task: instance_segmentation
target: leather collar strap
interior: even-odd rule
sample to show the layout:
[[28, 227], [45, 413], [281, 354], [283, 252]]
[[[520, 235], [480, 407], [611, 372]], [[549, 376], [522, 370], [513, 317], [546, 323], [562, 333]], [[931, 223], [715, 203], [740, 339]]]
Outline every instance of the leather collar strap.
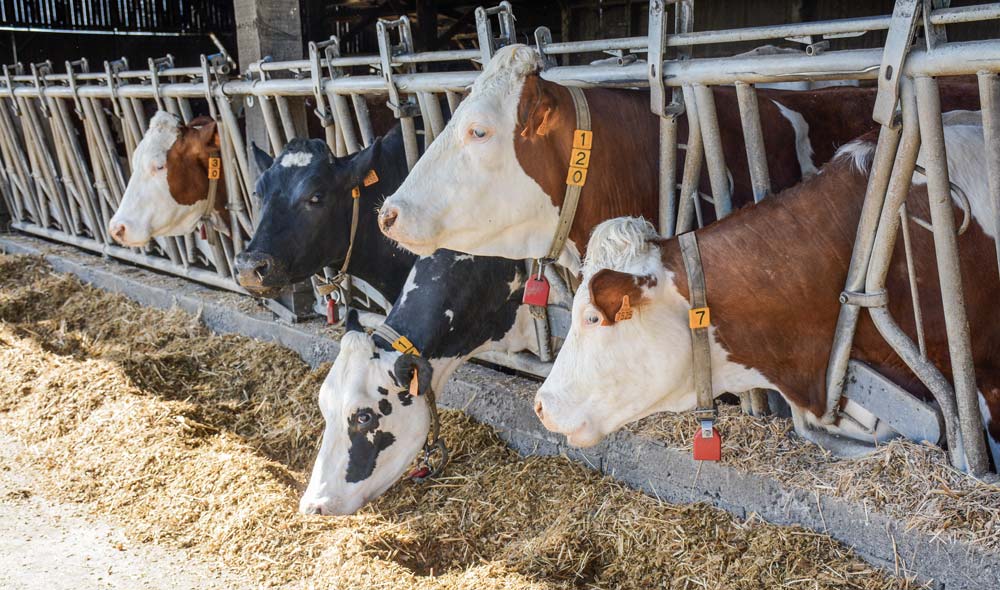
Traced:
[[572, 97], [576, 114], [576, 126], [566, 182], [566, 189], [555, 235], [546, 260], [553, 261], [558, 260], [573, 225], [574, 220], [582, 189], [586, 181], [593, 139], [589, 106], [582, 89], [575, 87], [566, 87]]
[[[327, 281], [325, 277], [316, 276], [315, 287], [318, 293], [324, 297], [335, 291], [341, 291], [341, 303], [349, 303], [347, 298], [350, 288], [346, 280], [348, 276], [347, 272], [352, 256], [359, 220], [361, 186], [355, 186], [351, 191], [352, 203], [352, 215], [349, 233], [349, 244], [344, 261], [336, 275]], [[363, 181], [363, 185], [367, 187], [379, 181], [377, 174], [372, 168]]]
[[[436, 403], [436, 398], [434, 390], [431, 386], [425, 393], [430, 415], [430, 422], [428, 436], [424, 443], [423, 450], [423, 455], [415, 469], [408, 474], [408, 478], [418, 483], [434, 478], [442, 471], [449, 461], [450, 457], [449, 449], [440, 435], [440, 419]], [[378, 336], [390, 344], [392, 348], [404, 354], [412, 354], [419, 357], [420, 353], [410, 340], [383, 322], [373, 332], [373, 336]], [[434, 461], [435, 454], [439, 458]]]
[[374, 329], [373, 336], [379, 336], [388, 343], [394, 349], [404, 354], [412, 354], [419, 357], [421, 355], [418, 349], [409, 340], [384, 322]]
[[710, 314], [707, 302], [707, 294], [700, 254], [695, 232], [687, 232], [678, 237], [688, 282], [690, 306], [689, 318], [692, 352], [692, 361], [697, 402], [696, 416], [701, 420], [713, 420], [716, 414], [712, 384], [712, 373], [709, 336]]

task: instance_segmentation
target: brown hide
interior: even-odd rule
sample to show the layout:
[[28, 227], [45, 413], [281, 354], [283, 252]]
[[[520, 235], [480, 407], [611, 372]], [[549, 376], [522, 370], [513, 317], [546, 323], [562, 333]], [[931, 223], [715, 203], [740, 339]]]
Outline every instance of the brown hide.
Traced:
[[[868, 177], [858, 172], [848, 160], [837, 160], [807, 182], [732, 215], [698, 232], [711, 315], [719, 338], [735, 362], [758, 369], [794, 403], [821, 416], [825, 407], [825, 372], [839, 309], [838, 296], [844, 286]], [[980, 388], [985, 392], [994, 417], [1000, 414], [1000, 314], [996, 313], [1000, 282], [996, 268], [993, 242], [975, 221], [959, 239], [963, 283], [971, 328], [973, 354]], [[950, 378], [950, 367], [932, 234], [911, 221], [910, 226], [929, 357]], [[878, 334], [868, 314], [862, 312], [852, 354], [909, 391], [929, 394]], [[901, 237], [895, 248], [887, 282], [891, 314], [914, 341], [916, 333]], [[687, 297], [688, 287], [677, 240], [662, 242], [662, 257], [682, 295]], [[908, 203], [911, 214], [929, 220], [926, 187], [913, 187]], [[1000, 425], [994, 421], [990, 430], [1000, 435]]]
[[[593, 88], [584, 90], [591, 113], [594, 142], [589, 170], [570, 237], [583, 252], [593, 227], [605, 220], [621, 216], [640, 216], [653, 221], [658, 219], [658, 140], [659, 119], [650, 112], [648, 90], [621, 90]], [[875, 88], [835, 87], [812, 91], [757, 90], [758, 100], [772, 190], [776, 192], [794, 185], [801, 177], [793, 128], [771, 100], [779, 99], [786, 107], [801, 114], [809, 126], [809, 138], [814, 150], [813, 163], [818, 167], [830, 159], [838, 147], [877, 127], [871, 118], [876, 92]], [[557, 207], [562, 205], [576, 113], [568, 90], [533, 74], [526, 79], [520, 98], [514, 144], [518, 160], [525, 172], [539, 183]], [[753, 201], [743, 134], [734, 87], [713, 87], [725, 159], [734, 180], [732, 203], [736, 209]], [[972, 84], [941, 84], [942, 109], [978, 109], [978, 88]], [[688, 130], [685, 116], [679, 120], [678, 141], [685, 144]], [[702, 167], [701, 192], [710, 193], [706, 167]], [[706, 222], [715, 220], [711, 205], [704, 207]], [[683, 168], [683, 150], [678, 151], [678, 180]]]
[[[193, 120], [189, 125], [180, 127], [178, 137], [167, 153], [167, 179], [170, 192], [174, 200], [180, 205], [192, 205], [207, 198], [209, 190], [208, 168], [210, 155], [220, 152], [220, 140], [216, 123], [207, 117], [200, 117]], [[227, 200], [227, 192], [225, 182], [225, 168], [218, 183], [214, 208], [224, 219], [228, 221]]]

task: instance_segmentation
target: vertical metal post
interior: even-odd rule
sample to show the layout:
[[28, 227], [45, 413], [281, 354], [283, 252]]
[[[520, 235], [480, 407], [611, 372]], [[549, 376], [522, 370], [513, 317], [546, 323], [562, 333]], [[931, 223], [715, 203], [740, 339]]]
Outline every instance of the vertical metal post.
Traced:
[[771, 192], [771, 186], [767, 162], [756, 92], [754, 86], [738, 80], [735, 85], [748, 161], [748, 166], [753, 189], [754, 201], [758, 202]]
[[917, 102], [921, 136], [924, 144], [924, 161], [927, 172], [927, 186], [936, 256], [956, 399], [964, 448], [970, 473], [977, 475], [985, 473], [989, 467], [982, 431], [982, 424], [971, 349], [970, 329], [965, 307], [961, 271], [947, 163], [947, 159], [937, 82], [931, 78], [919, 76], [916, 80]]
[[992, 198], [993, 227], [995, 239], [995, 247], [997, 256], [998, 272], [1000, 272], [1000, 75], [990, 72], [979, 72], [978, 76], [983, 124], [984, 140], [986, 148], [987, 172], [989, 191]]
[[716, 109], [713, 90], [709, 87], [701, 85], [695, 85], [694, 90], [698, 106], [699, 123], [701, 128], [707, 166], [716, 216], [720, 220], [732, 211], [731, 195]]
[[695, 200], [700, 198], [699, 191], [702, 164], [704, 157], [704, 153], [702, 136], [698, 113], [699, 107], [695, 98], [694, 91], [691, 86], [683, 86], [683, 92], [685, 107], [687, 112], [688, 132], [680, 193], [678, 197], [678, 207], [676, 235], [693, 229], [696, 204]]

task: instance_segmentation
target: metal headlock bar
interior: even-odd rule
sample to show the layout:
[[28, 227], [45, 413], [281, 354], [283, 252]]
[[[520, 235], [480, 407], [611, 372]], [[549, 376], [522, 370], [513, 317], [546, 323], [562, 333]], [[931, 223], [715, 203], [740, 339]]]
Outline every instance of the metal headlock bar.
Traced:
[[[660, 117], [660, 209], [657, 221], [664, 236], [700, 226], [709, 205], [719, 218], [732, 210], [731, 192], [712, 86], [735, 84], [755, 202], [769, 195], [770, 181], [755, 85], [791, 81], [874, 80], [880, 85], [873, 117], [881, 126], [829, 366], [827, 424], [838, 420], [840, 399], [895, 399], [905, 419], [886, 422], [910, 437], [947, 437], [953, 463], [979, 474], [985, 463], [956, 248], [955, 226], [949, 206], [935, 207], [931, 213], [954, 379], [952, 383], [927, 359], [918, 292], [911, 286], [917, 328], [915, 343], [887, 312], [883, 292], [889, 257], [901, 232], [912, 281], [915, 285], [905, 199], [921, 140], [927, 155], [926, 174], [931, 194], [948, 195], [948, 182], [934, 77], [972, 75], [978, 77], [996, 236], [1000, 229], [1000, 41], [948, 42], [944, 25], [1000, 19], [1000, 3], [950, 8], [945, 0], [898, 0], [891, 15], [713, 31], [693, 31], [695, 0], [650, 1], [648, 36], [554, 43], [547, 27], [536, 29], [533, 42], [546, 65], [541, 77], [570, 87], [649, 87], [652, 112]], [[259, 207], [238, 115], [243, 104], [259, 104], [273, 154], [306, 130], [297, 128], [291, 104], [312, 97], [329, 147], [340, 157], [368, 146], [375, 139], [366, 97], [384, 94], [402, 126], [408, 166], [418, 159], [422, 135], [425, 148], [443, 131], [447, 118], [441, 104], [453, 113], [465, 91], [497, 50], [516, 41], [514, 11], [508, 2], [475, 10], [478, 48], [416, 53], [407, 18], [377, 22], [378, 54], [342, 56], [336, 36], [309, 45], [308, 59], [277, 62], [265, 57], [236, 76], [225, 52], [203, 57], [196, 67], [177, 66], [169, 56], [147, 60], [146, 68], [134, 69], [122, 58], [91, 71], [85, 59], [65, 64], [65, 72], [55, 72], [49, 63], [3, 66], [0, 78], [0, 198], [16, 229], [239, 293], [231, 261], [253, 234]], [[205, 100], [219, 131], [221, 160], [231, 222], [226, 234], [213, 225], [179, 238], [158, 238], [143, 250], [116, 246], [105, 228], [122, 199], [131, 170], [130, 156], [144, 135], [149, 102], [189, 123], [194, 119], [190, 100]], [[942, 418], [943, 431], [924, 406], [917, 406], [849, 359], [853, 336], [861, 310], [866, 308], [882, 335], [934, 395]], [[787, 39], [805, 45], [806, 52], [693, 59], [694, 46]], [[828, 40], [888, 30], [885, 48], [831, 51]], [[565, 334], [567, 312], [550, 313], [549, 330], [539, 330], [546, 351]], [[613, 56], [589, 65], [557, 65], [570, 55], [600, 51]], [[764, 393], [757, 391], [740, 397], [754, 415], [765, 411]], [[418, 71], [418, 64], [465, 64], [455, 72]], [[560, 293], [571, 290], [552, 266], [545, 274]], [[686, 116], [689, 130], [686, 144], [677, 143], [680, 116]], [[700, 193], [704, 167], [712, 194]], [[846, 382], [865, 383], [864, 392]]]

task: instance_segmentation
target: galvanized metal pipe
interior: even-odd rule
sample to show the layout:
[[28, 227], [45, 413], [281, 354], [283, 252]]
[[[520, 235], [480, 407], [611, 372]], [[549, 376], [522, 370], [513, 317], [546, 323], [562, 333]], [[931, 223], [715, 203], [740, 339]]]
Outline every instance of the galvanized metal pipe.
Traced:
[[712, 89], [706, 86], [694, 85], [694, 91], [698, 105], [698, 116], [702, 134], [706, 163], [708, 171], [714, 206], [717, 219], [721, 219], [732, 211], [731, 194], [714, 97]]
[[[863, 289], [873, 245], [901, 133], [900, 127], [882, 126], [879, 134], [854, 244], [844, 291], [858, 292]], [[822, 419], [825, 424], [833, 424], [837, 419], [840, 400], [844, 392], [849, 359], [861, 307], [842, 301], [826, 373], [826, 411]]]
[[1000, 76], [991, 72], [979, 72], [978, 77], [983, 125], [984, 141], [986, 149], [987, 173], [989, 191], [992, 198], [993, 227], [998, 268], [1000, 273]]
[[947, 159], [937, 82], [930, 77], [917, 77], [916, 81], [917, 103], [921, 135], [924, 146], [924, 166], [927, 172], [927, 186], [937, 263], [954, 386], [964, 448], [970, 473], [980, 476], [990, 468], [982, 432], [982, 417], [980, 413], [971, 346], [970, 329], [965, 307], [965, 302], [947, 163]]
[[677, 225], [675, 235], [689, 231], [693, 228], [696, 200], [700, 198], [699, 189], [704, 152], [700, 120], [698, 113], [699, 105], [695, 98], [694, 89], [690, 86], [684, 86], [683, 90], [688, 126], [688, 135], [686, 143], [681, 188], [678, 200], [678, 206]]
[[659, 218], [658, 228], [660, 233], [667, 238], [673, 236], [677, 221], [677, 138], [678, 116], [672, 115], [659, 118]]
[[735, 86], [740, 113], [751, 183], [753, 189], [754, 201], [758, 202], [771, 192], [771, 186], [759, 110], [756, 92], [754, 86], [741, 82], [736, 82]]

